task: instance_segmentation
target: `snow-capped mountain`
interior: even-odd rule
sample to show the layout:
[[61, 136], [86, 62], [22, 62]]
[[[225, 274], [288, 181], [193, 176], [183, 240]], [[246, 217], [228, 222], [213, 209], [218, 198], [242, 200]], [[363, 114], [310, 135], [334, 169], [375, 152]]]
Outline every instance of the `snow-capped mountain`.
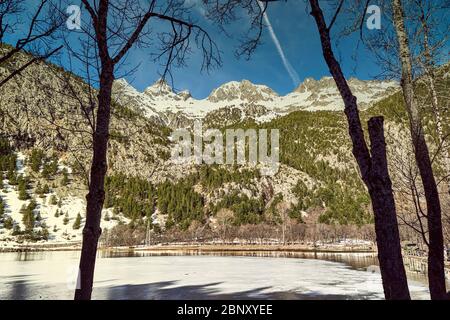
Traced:
[[[324, 110], [341, 111], [344, 107], [342, 100], [334, 81], [331, 77], [324, 77], [318, 81], [312, 78], [308, 78], [291, 93], [287, 97], [298, 100], [305, 99], [307, 105], [308, 103], [312, 104], [304, 109], [311, 111]], [[397, 82], [391, 81], [361, 80], [354, 78], [350, 78], [348, 81], [350, 87], [357, 98], [359, 107], [363, 109], [378, 101], [397, 90], [398, 86]]]
[[244, 101], [250, 103], [258, 103], [264, 101], [273, 101], [278, 98], [278, 94], [268, 87], [264, 85], [256, 85], [247, 80], [242, 80], [241, 82], [233, 81], [227, 83], [212, 91], [207, 100], [214, 103], [217, 103], [225, 101], [231, 102], [232, 101], [239, 100]]
[[[124, 79], [120, 79], [115, 82], [113, 90], [116, 98], [120, 103], [139, 109], [148, 117], [153, 117], [172, 127], [184, 126], [187, 121], [197, 118], [204, 118], [214, 113], [225, 115], [232, 114], [239, 119], [252, 118], [259, 122], [269, 121], [275, 117], [299, 110], [316, 111], [322, 110], [335, 111], [342, 111], [344, 106], [336, 85], [331, 77], [324, 77], [319, 80], [308, 78], [292, 92], [284, 96], [279, 95], [269, 87], [264, 85], [254, 84], [247, 80], [228, 82], [213, 90], [207, 98], [198, 100], [192, 97], [189, 91], [174, 92], [172, 88], [163, 80], [159, 80], [141, 93], [134, 88]], [[360, 108], [364, 109], [397, 90], [398, 84], [392, 81], [366, 81], [350, 78], [349, 84], [357, 98]]]

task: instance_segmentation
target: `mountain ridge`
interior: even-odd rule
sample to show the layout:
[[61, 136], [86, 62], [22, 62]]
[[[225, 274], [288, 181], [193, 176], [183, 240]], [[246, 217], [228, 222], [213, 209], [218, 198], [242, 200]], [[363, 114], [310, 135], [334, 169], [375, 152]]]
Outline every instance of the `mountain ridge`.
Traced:
[[[113, 88], [113, 92], [120, 102], [143, 111], [149, 117], [159, 117], [162, 123], [171, 127], [186, 126], [190, 125], [193, 119], [213, 118], [214, 113], [223, 114], [234, 113], [237, 121], [251, 118], [257, 122], [266, 122], [296, 110], [317, 111], [342, 111], [344, 107], [342, 100], [333, 79], [329, 77], [323, 77], [319, 80], [308, 78], [290, 93], [282, 96], [266, 85], [252, 83], [248, 80], [232, 81], [225, 83], [211, 91], [210, 95], [203, 99], [195, 99], [186, 89], [177, 93], [163, 80], [158, 80], [142, 92], [138, 91], [124, 79], [117, 79]], [[361, 109], [366, 109], [376, 102], [398, 90], [398, 84], [393, 81], [361, 80], [354, 78], [349, 78], [349, 84], [358, 100]], [[178, 120], [175, 124], [174, 119]]]

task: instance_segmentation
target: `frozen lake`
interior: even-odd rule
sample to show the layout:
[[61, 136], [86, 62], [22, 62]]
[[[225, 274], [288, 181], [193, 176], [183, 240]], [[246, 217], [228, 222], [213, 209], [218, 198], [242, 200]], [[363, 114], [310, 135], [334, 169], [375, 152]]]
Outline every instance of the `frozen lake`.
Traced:
[[[205, 255], [165, 255], [115, 256], [100, 254], [96, 264], [95, 287], [93, 293], [93, 299], [280, 299], [382, 299], [383, 295], [380, 274], [366, 270], [374, 256], [364, 254], [350, 254], [340, 255], [287, 258], [283, 256], [278, 257]], [[79, 256], [79, 252], [68, 252], [14, 253], [0, 253], [0, 300], [9, 299], [72, 299]], [[423, 282], [409, 279], [409, 283], [412, 297], [416, 299], [429, 299], [428, 290]]]

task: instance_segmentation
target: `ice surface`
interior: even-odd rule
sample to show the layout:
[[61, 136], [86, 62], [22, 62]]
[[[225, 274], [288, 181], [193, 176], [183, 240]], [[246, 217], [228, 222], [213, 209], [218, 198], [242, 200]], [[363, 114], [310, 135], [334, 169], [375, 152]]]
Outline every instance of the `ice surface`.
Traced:
[[[99, 259], [96, 268], [95, 287], [92, 298], [99, 299], [261, 299], [267, 298], [282, 299], [383, 299], [381, 281], [379, 273], [356, 270], [342, 263], [309, 259], [227, 256], [154, 256], [152, 257], [128, 257]], [[75, 282], [79, 252], [48, 252], [32, 254], [32, 261], [22, 261], [31, 258], [16, 253], [0, 254], [0, 287], [0, 299], [72, 299]], [[409, 281], [411, 293], [414, 299], [428, 299], [428, 290], [423, 284]]]

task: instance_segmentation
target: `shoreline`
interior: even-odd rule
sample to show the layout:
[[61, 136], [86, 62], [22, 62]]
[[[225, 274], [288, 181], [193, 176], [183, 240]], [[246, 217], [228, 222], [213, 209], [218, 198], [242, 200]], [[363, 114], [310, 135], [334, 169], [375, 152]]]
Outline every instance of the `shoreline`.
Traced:
[[324, 246], [302, 245], [279, 245], [241, 244], [174, 244], [167, 244], [169, 245], [164, 245], [141, 247], [135, 247], [131, 250], [138, 252], [147, 252], [152, 251], [156, 252], [167, 251], [181, 252], [185, 251], [208, 252], [310, 252], [312, 253], [317, 252], [340, 253], [376, 253], [377, 251], [371, 247], [353, 246]]
[[[321, 245], [303, 244], [290, 244], [286, 245], [274, 244], [218, 244], [210, 243], [206, 244], [192, 243], [179, 243], [175, 244], [163, 244], [144, 246], [121, 246], [113, 247], [99, 246], [98, 251], [137, 252], [228, 252], [310, 252], [347, 253], [377, 253], [376, 246], [368, 246], [354, 245], [354, 246], [334, 244]], [[35, 252], [58, 251], [81, 251], [81, 243], [65, 244], [36, 244], [16, 245], [0, 247], [0, 253], [7, 252]]]

